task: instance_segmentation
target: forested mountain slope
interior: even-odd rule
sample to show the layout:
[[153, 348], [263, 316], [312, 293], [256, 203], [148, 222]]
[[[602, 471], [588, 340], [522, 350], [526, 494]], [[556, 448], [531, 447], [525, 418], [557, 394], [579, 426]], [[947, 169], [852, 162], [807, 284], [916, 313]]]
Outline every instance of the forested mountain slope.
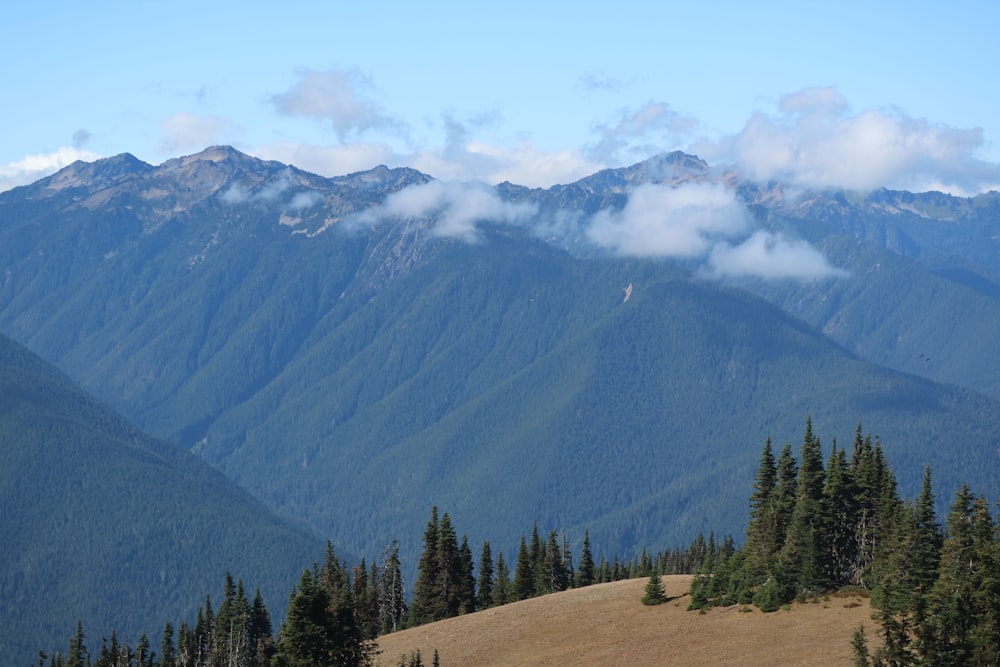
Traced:
[[196, 457], [171, 444], [144, 435], [117, 414], [73, 386], [65, 376], [8, 338], [0, 336], [0, 503], [3, 518], [0, 527], [0, 605], [0, 653], [7, 664], [29, 664], [39, 648], [64, 650], [68, 633], [83, 619], [90, 633], [108, 633], [113, 627], [126, 634], [163, 626], [165, 612], [173, 618], [190, 616], [195, 606], [224, 579], [227, 569], [246, 579], [248, 587], [260, 586], [265, 597], [281, 608], [301, 568], [322, 553], [322, 542], [305, 531], [280, 521], [251, 496]]
[[[915, 361], [901, 374], [870, 361], [893, 362], [889, 332], [910, 326], [921, 301], [914, 300], [897, 324], [873, 310], [890, 288], [907, 294], [913, 257], [893, 254], [901, 269], [888, 284], [865, 280], [864, 262], [881, 261], [873, 233], [850, 231], [847, 214], [828, 219], [677, 153], [547, 190], [439, 183], [413, 170], [379, 168], [330, 180], [219, 147], [152, 167], [127, 156], [72, 166], [41, 182], [0, 195], [0, 327], [149, 431], [191, 448], [274, 509], [301, 519], [352, 552], [379, 553], [391, 538], [410, 545], [430, 505], [447, 506], [474, 542], [487, 532], [508, 552], [528, 521], [567, 529], [576, 541], [588, 526], [595, 543], [622, 551], [687, 541], [700, 530], [738, 533], [762, 435], [795, 442], [809, 413], [819, 431], [850, 439], [858, 421], [881, 436], [903, 479], [916, 479], [926, 462], [949, 488], [964, 480], [995, 495], [1000, 405], [974, 390], [991, 391], [980, 364], [964, 362], [968, 375], [943, 377], [966, 388], [938, 385], [917, 375]], [[861, 261], [824, 278], [757, 283], [751, 277], [721, 281], [693, 262], [593, 247], [595, 219], [621, 229], [637, 188], [654, 183], [666, 189], [694, 183], [733, 210], [732, 187], [751, 217], [740, 224], [797, 233], [826, 249], [835, 266], [850, 255], [849, 238], [859, 239]], [[949, 323], [929, 319], [935, 348], [919, 352], [938, 361]], [[810, 319], [807, 305], [843, 293], [832, 313]], [[988, 319], [968, 325], [987, 356]], [[990, 301], [990, 278], [984, 269], [978, 290], [954, 289]], [[835, 336], [837, 316], [847, 332], [865, 326], [881, 334]], [[939, 268], [936, 275], [953, 287], [955, 274]], [[786, 312], [742, 288], [754, 288]], [[837, 211], [863, 211], [850, 201]]]

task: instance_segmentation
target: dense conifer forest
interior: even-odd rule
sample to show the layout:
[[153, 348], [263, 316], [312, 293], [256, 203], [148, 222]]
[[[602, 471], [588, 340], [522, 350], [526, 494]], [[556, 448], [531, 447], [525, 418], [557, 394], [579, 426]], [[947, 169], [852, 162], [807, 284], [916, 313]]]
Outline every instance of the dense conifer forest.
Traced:
[[[732, 538], [699, 535], [688, 547], [621, 560], [596, 559], [586, 532], [577, 559], [565, 533], [540, 531], [537, 523], [522, 537], [512, 560], [483, 541], [476, 562], [467, 534], [460, 539], [449, 514], [433, 507], [423, 537], [423, 547], [411, 596], [407, 598], [397, 544], [392, 542], [374, 563], [350, 566], [340, 559], [329, 542], [322, 562], [305, 569], [289, 597], [287, 611], [276, 633], [259, 590], [250, 598], [242, 581], [227, 575], [218, 607], [208, 595], [194, 619], [165, 624], [156, 647], [145, 633], [132, 644], [112, 632], [98, 642], [89, 641], [81, 621], [65, 652], [39, 653], [37, 667], [210, 667], [232, 665], [291, 667], [302, 665], [371, 665], [378, 652], [377, 638], [382, 634], [566, 589], [628, 578], [649, 578], [642, 604], [659, 604], [668, 600], [659, 578], [662, 574], [698, 573], [691, 587], [689, 611], [720, 605], [755, 606], [765, 612], [845, 589], [870, 593], [881, 642], [872, 650], [863, 627], [857, 630], [852, 644], [857, 666], [1000, 665], [1000, 542], [987, 499], [961, 486], [943, 528], [937, 521], [929, 467], [916, 500], [902, 500], [879, 439], [863, 433], [860, 423], [850, 451], [834, 443], [824, 465], [822, 444], [808, 419], [798, 460], [787, 443], [776, 456], [769, 438], [764, 446], [749, 503], [750, 515], [745, 544], [737, 549]], [[400, 666], [425, 664], [415, 653]]]

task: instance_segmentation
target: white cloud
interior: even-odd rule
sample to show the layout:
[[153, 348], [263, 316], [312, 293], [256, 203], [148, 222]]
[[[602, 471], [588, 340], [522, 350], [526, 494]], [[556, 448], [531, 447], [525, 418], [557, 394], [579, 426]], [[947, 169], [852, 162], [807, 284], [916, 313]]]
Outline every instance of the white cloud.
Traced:
[[620, 212], [601, 210], [591, 220], [586, 231], [588, 238], [597, 245], [627, 256], [691, 258], [704, 255], [716, 240], [742, 234], [750, 222], [745, 207], [736, 200], [733, 192], [720, 185], [710, 184], [689, 184], [678, 187], [644, 184], [632, 190], [625, 206]]
[[707, 274], [716, 277], [757, 277], [767, 279], [789, 279], [806, 280], [845, 276], [847, 272], [830, 264], [824, 255], [805, 241], [788, 239], [765, 230], [757, 230], [748, 238], [736, 245], [720, 242], [712, 248], [707, 261]]
[[279, 112], [287, 115], [300, 116], [330, 121], [341, 142], [349, 136], [363, 133], [370, 130], [392, 130], [402, 134], [404, 130], [402, 122], [384, 111], [372, 98], [375, 92], [371, 77], [355, 69], [333, 69], [325, 71], [302, 70], [299, 74], [299, 81], [287, 92], [273, 95], [271, 100]]
[[239, 126], [221, 117], [191, 114], [178, 111], [163, 121], [161, 127], [163, 135], [158, 148], [160, 152], [170, 155], [201, 150], [208, 146], [225, 143], [233, 143], [233, 138], [241, 133]]
[[79, 160], [90, 162], [101, 157], [95, 153], [75, 147], [61, 147], [50, 153], [28, 155], [20, 160], [0, 166], [0, 193], [18, 186], [32, 183], [53, 173]]
[[959, 194], [981, 191], [1000, 184], [1000, 166], [978, 159], [975, 153], [985, 145], [981, 129], [959, 129], [910, 117], [898, 109], [852, 112], [846, 100], [832, 87], [807, 89], [781, 98], [777, 114], [755, 113], [739, 133], [717, 141], [701, 141], [690, 148], [713, 163], [732, 162], [753, 178], [759, 180], [780, 180], [792, 185], [813, 188], [835, 187], [858, 190], [892, 187], [920, 191], [935, 187]]
[[832, 266], [820, 252], [805, 241], [790, 239], [755, 227], [744, 205], [737, 200], [733, 191], [721, 185], [688, 183], [675, 187], [663, 185], [641, 185], [632, 190], [625, 206], [619, 211], [602, 210], [584, 224], [587, 238], [594, 244], [623, 256], [642, 257], [667, 257], [693, 261], [702, 275], [716, 279], [730, 277], [786, 278], [804, 280], [846, 275], [844, 271]]
[[473, 242], [478, 239], [476, 223], [488, 221], [509, 224], [521, 224], [534, 215], [536, 209], [533, 205], [517, 204], [502, 201], [489, 186], [483, 183], [470, 183], [432, 181], [423, 184], [411, 186], [388, 196], [382, 205], [373, 210], [357, 216], [349, 224], [377, 224], [384, 221], [399, 221], [429, 219], [433, 220], [431, 230], [434, 235]]

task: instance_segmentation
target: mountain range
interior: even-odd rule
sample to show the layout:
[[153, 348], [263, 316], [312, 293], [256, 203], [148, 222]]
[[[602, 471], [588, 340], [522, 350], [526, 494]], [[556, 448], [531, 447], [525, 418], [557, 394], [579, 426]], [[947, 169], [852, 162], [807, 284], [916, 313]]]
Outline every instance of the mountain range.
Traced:
[[915, 492], [924, 464], [931, 465], [944, 502], [963, 480], [992, 498], [1000, 494], [996, 469], [1000, 438], [1000, 193], [961, 198], [940, 193], [797, 191], [778, 183], [757, 183], [679, 152], [548, 189], [441, 182], [413, 170], [381, 167], [332, 179], [253, 158], [226, 146], [152, 166], [127, 155], [72, 165], [36, 183], [0, 194], [0, 329], [147, 432], [195, 453], [274, 511], [355, 553], [376, 554], [396, 538], [412, 568], [430, 506], [442, 506], [473, 542], [488, 539], [508, 556], [534, 521], [580, 540], [585, 529], [605, 556], [678, 544], [708, 530], [739, 535], [763, 439], [798, 443], [808, 415], [825, 443], [849, 444], [858, 424], [880, 437], [906, 493]]

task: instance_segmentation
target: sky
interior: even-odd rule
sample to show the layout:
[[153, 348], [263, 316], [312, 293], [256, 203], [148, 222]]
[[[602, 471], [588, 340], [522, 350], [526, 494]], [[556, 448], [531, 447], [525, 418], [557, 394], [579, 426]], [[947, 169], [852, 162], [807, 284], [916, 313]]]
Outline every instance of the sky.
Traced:
[[571, 182], [603, 168], [629, 165], [666, 151], [685, 150], [717, 166], [735, 166], [756, 179], [778, 178], [803, 187], [938, 189], [967, 196], [1000, 187], [1000, 92], [995, 71], [1000, 60], [1000, 2], [855, 2], [615, 2], [241, 2], [38, 2], [8, 6], [0, 33], [6, 63], [0, 70], [0, 128], [0, 191], [36, 180], [77, 159], [90, 160], [126, 152], [154, 165], [220, 143], [330, 177], [382, 165], [412, 167], [443, 181], [513, 182], [535, 187]]

